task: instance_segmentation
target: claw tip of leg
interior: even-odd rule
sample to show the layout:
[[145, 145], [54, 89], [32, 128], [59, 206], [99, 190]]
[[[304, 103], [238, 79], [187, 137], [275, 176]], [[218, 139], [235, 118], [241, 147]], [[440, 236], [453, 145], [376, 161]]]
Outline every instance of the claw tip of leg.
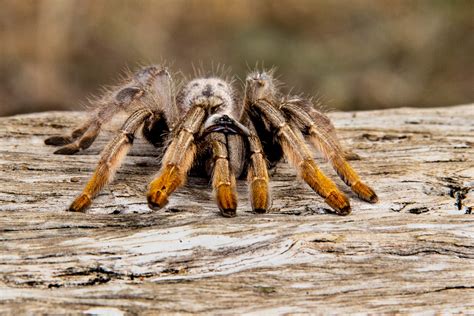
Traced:
[[69, 212], [85, 212], [85, 211], [91, 204], [91, 199], [86, 195], [81, 195], [75, 199], [68, 209]]
[[351, 207], [348, 198], [343, 194], [337, 191], [333, 191], [325, 200], [328, 205], [331, 206], [338, 215], [347, 215], [351, 213]]
[[220, 209], [222, 216], [230, 218], [232, 217], [236, 217], [236, 210], [234, 209]]
[[155, 203], [149, 201], [148, 203], [148, 207], [152, 210], [160, 210], [162, 207], [159, 205]]
[[55, 154], [72, 155], [80, 150], [67, 147], [62, 147], [54, 152], [54, 154]]
[[338, 210], [337, 209], [337, 214], [340, 215], [345, 216], [350, 214], [352, 210], [351, 209], [350, 205], [348, 205], [344, 207]]
[[378, 196], [374, 193], [369, 199], [369, 202], [372, 203], [377, 203], [379, 200]]
[[69, 212], [74, 212], [83, 213], [86, 211], [83, 209], [75, 209], [75, 208], [71, 206], [66, 210]]
[[254, 212], [259, 214], [263, 214], [267, 212], [268, 211], [264, 208], [258, 208], [254, 209]]
[[70, 137], [60, 136], [52, 136], [44, 140], [44, 143], [47, 145], [59, 146], [66, 145], [72, 142], [72, 140]]
[[161, 193], [163, 192], [157, 192], [154, 194], [149, 194], [147, 198], [148, 206], [150, 209], [154, 210], [158, 210], [162, 208], [167, 204], [168, 204], [168, 199], [163, 197]]

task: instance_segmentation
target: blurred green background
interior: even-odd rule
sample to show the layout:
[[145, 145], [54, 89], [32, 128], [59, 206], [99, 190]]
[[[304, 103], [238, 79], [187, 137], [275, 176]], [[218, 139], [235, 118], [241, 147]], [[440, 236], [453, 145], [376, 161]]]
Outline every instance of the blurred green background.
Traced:
[[57, 109], [78, 109], [93, 94], [99, 93], [101, 86], [114, 83], [126, 67], [134, 69], [138, 64], [159, 63], [162, 59], [173, 62], [173, 69], [192, 76], [192, 65], [224, 64], [243, 79], [250, 66], [258, 61], [267, 66], [276, 66], [286, 89], [320, 96], [331, 109], [352, 110], [408, 106], [441, 106], [474, 102], [474, 1], [435, 0], [423, 1], [406, 0], [364, 1], [335, 0], [321, 1], [299, 0], [194, 0], [159, 1], [89, 0], [0, 0], [0, 54], [0, 115]]

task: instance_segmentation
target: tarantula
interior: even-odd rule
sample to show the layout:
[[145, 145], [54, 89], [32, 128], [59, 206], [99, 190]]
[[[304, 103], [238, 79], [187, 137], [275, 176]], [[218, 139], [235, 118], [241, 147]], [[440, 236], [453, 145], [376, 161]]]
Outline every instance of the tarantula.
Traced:
[[274, 164], [285, 157], [298, 172], [302, 179], [316, 192], [340, 215], [349, 214], [351, 210], [349, 200], [317, 166], [305, 141], [305, 136], [329, 161], [342, 179], [362, 200], [374, 203], [378, 200], [375, 192], [362, 181], [346, 160], [332, 124], [327, 116], [316, 110], [310, 100], [294, 96], [283, 96], [278, 90], [271, 72], [253, 72], [246, 77], [244, 96], [239, 98], [230, 81], [215, 77], [202, 77], [189, 81], [174, 95], [175, 88], [170, 75], [166, 68], [159, 66], [151, 66], [142, 69], [129, 78], [126, 83], [108, 92], [98, 101], [98, 105], [88, 120], [68, 136], [54, 136], [44, 140], [47, 145], [62, 146], [54, 154], [73, 154], [90, 146], [96, 138], [103, 124], [109, 121], [115, 113], [124, 110], [131, 113], [113, 140], [108, 143], [102, 152], [97, 168], [82, 192], [70, 205], [69, 211], [81, 212], [91, 205], [93, 199], [112, 178], [131, 146], [135, 136], [140, 130], [147, 141], [155, 146], [166, 147], [159, 172], [150, 184], [147, 196], [148, 204], [151, 209], [159, 209], [167, 204], [169, 196], [184, 183], [192, 167], [211, 178], [217, 204], [223, 216], [229, 217], [235, 216], [237, 206], [236, 179], [247, 175], [252, 209], [258, 213], [264, 213], [269, 209], [271, 202], [267, 163]]

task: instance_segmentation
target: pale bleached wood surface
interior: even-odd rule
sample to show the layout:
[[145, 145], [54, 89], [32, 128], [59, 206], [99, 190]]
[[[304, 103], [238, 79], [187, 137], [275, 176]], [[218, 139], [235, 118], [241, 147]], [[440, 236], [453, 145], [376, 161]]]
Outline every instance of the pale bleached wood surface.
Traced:
[[345, 218], [330, 214], [323, 200], [294, 177], [295, 172], [285, 164], [279, 165], [272, 176], [273, 212], [261, 216], [250, 212], [245, 182], [239, 181], [239, 212], [236, 218], [222, 218], [214, 205], [207, 180], [192, 178], [185, 187], [172, 196], [170, 204], [165, 210], [150, 212], [145, 200], [146, 185], [158, 168], [157, 151], [139, 140], [114, 181], [96, 200], [87, 214], [66, 213], [65, 209], [87, 180], [98, 159], [97, 155], [117, 123], [112, 125], [89, 150], [73, 156], [52, 155], [53, 149], [42, 144], [46, 137], [67, 131], [85, 116], [79, 112], [31, 114], [0, 119], [0, 314], [45, 313], [101, 313], [110, 312], [132, 314], [178, 313], [251, 314], [379, 312], [474, 312], [474, 214], [469, 214], [474, 206], [474, 105], [431, 109], [406, 109], [330, 114], [346, 147], [362, 158], [351, 162], [363, 178], [375, 188], [380, 198], [379, 204], [370, 205], [355, 198], [320, 158], [321, 166], [351, 197], [353, 213]]

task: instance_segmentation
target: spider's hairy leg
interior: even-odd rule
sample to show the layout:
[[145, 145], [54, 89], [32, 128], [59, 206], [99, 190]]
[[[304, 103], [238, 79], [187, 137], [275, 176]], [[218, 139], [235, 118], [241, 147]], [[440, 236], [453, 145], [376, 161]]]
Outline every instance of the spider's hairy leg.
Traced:
[[249, 142], [251, 163], [248, 169], [248, 173], [247, 178], [250, 185], [250, 196], [252, 208], [256, 213], [265, 213], [269, 209], [271, 202], [269, 183], [269, 179], [266, 162], [263, 153], [263, 149], [259, 139], [254, 133], [248, 138]]
[[94, 119], [87, 122], [83, 125], [72, 132], [71, 136], [54, 136], [45, 140], [45, 144], [49, 145], [62, 146], [53, 153], [58, 154], [71, 155], [85, 149], [89, 148], [95, 140], [99, 133], [101, 128], [101, 123]]
[[226, 217], [231, 217], [236, 216], [237, 199], [235, 175], [241, 176], [246, 166], [247, 147], [245, 145], [245, 138], [250, 137], [250, 132], [248, 128], [237, 119], [233, 118], [238, 115], [233, 103], [231, 107], [224, 110], [219, 109], [213, 114], [208, 117], [204, 124], [204, 129], [200, 135], [206, 148], [206, 152], [210, 152], [210, 159], [207, 160], [208, 174], [212, 175], [214, 193], [220, 210], [222, 215]]
[[153, 66], [143, 68], [137, 72], [124, 84], [107, 92], [92, 104], [95, 108], [86, 122], [69, 135], [51, 137], [45, 140], [46, 145], [63, 146], [54, 152], [56, 154], [73, 154], [90, 147], [100, 132], [102, 125], [110, 121], [117, 112], [128, 109], [133, 103], [144, 95], [144, 91], [147, 86], [151, 84], [156, 77], [160, 72], [160, 68]]
[[324, 156], [331, 164], [341, 178], [362, 200], [374, 203], [378, 201], [376, 193], [369, 186], [362, 182], [356, 171], [352, 168], [346, 159], [345, 154], [337, 138], [334, 127], [327, 116], [316, 110], [304, 100], [296, 98], [285, 102], [281, 105], [281, 109], [290, 115], [287, 116], [302, 130], [309, 135], [309, 140]]
[[119, 133], [106, 147], [103, 151], [97, 167], [93, 175], [85, 187], [83, 191], [73, 202], [69, 207], [69, 211], [82, 212], [92, 203], [92, 199], [99, 193], [106, 184], [110, 182], [115, 172], [119, 167], [121, 163], [131, 146], [136, 132], [146, 119], [150, 117], [151, 112], [145, 109], [139, 109], [130, 116], [123, 125]]
[[217, 204], [221, 212], [224, 217], [232, 217], [236, 216], [237, 201], [236, 184], [235, 176], [230, 166], [227, 145], [226, 135], [221, 133], [212, 133], [207, 137], [210, 144], [212, 155], [211, 159], [213, 160], [212, 183]]
[[71, 143], [76, 139], [82, 136], [89, 128], [92, 123], [90, 118], [82, 125], [72, 131], [71, 135], [67, 135], [53, 136], [46, 139], [45, 142], [46, 145], [61, 146], [63, 146]]
[[194, 136], [200, 129], [206, 115], [206, 112], [201, 104], [195, 104], [189, 110], [183, 119], [183, 123], [178, 129], [176, 135], [166, 151], [162, 161], [162, 166], [156, 177], [149, 185], [149, 191], [147, 196], [148, 204], [151, 209], [160, 209], [168, 203], [168, 198], [176, 189], [184, 184], [187, 174], [193, 163], [196, 152], [196, 146], [194, 140]]
[[249, 145], [249, 151], [250, 161], [247, 172], [247, 180], [249, 184], [249, 191], [252, 208], [256, 213], [263, 213], [267, 212], [271, 204], [271, 198], [269, 184], [269, 180], [267, 162], [264, 156], [264, 150], [260, 140], [257, 135], [254, 125], [247, 115], [244, 119], [244, 124], [249, 128], [250, 134], [246, 137]]
[[282, 114], [267, 100], [261, 99], [253, 103], [254, 109], [265, 117], [277, 131], [277, 137], [282, 146], [283, 152], [285, 156], [294, 167], [298, 169], [299, 174], [312, 189], [325, 199], [325, 200], [335, 211], [338, 215], [345, 215], [349, 214], [351, 210], [349, 201], [346, 197], [328, 177], [323, 174], [312, 157], [311, 152], [307, 146], [301, 133], [296, 128], [292, 128], [286, 121]]

